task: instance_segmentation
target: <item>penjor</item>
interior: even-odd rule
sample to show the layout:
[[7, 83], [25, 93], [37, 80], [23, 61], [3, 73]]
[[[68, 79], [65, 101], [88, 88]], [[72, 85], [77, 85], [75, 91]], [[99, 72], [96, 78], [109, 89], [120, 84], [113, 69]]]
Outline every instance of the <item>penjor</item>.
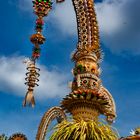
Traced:
[[[59, 124], [55, 128], [54, 132], [50, 138], [50, 140], [118, 140], [118, 135], [116, 131], [112, 130], [111, 124], [112, 124], [116, 117], [116, 110], [114, 101], [112, 96], [106, 88], [102, 84], [100, 77], [100, 64], [102, 57], [102, 53], [100, 48], [99, 33], [98, 25], [95, 12], [94, 5], [94, 0], [72, 0], [76, 15], [77, 20], [78, 38], [78, 42], [76, 51], [72, 54], [72, 59], [75, 64], [73, 71], [74, 78], [71, 84], [71, 93], [66, 96], [61, 102], [61, 107], [55, 107], [46, 112], [39, 126], [37, 135], [36, 140], [44, 140], [46, 135], [49, 124], [52, 120], [56, 118]], [[103, 123], [99, 118], [100, 115], [105, 115], [107, 123]], [[70, 113], [72, 119], [67, 119], [70, 117], [66, 117], [65, 113]]]

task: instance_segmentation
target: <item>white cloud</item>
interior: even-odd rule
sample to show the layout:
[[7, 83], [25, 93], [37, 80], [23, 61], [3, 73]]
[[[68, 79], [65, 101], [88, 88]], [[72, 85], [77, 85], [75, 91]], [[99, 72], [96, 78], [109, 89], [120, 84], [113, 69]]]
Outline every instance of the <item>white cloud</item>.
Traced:
[[101, 34], [106, 34], [110, 35], [110, 34], [114, 33], [122, 28], [123, 22], [124, 22], [124, 18], [121, 12], [121, 8], [124, 3], [125, 0], [105, 0], [101, 3], [97, 3], [95, 9], [96, 7], [97, 16], [99, 24], [99, 29], [100, 27]]
[[59, 29], [63, 32], [62, 33], [70, 35], [76, 35], [77, 32], [76, 27], [76, 18], [73, 5], [72, 6], [72, 1], [70, 0], [66, 0], [65, 2], [58, 4], [56, 4], [54, 10], [51, 11], [50, 14], [49, 18], [50, 22], [54, 25]]
[[[6, 57], [2, 56], [4, 57], [0, 57], [0, 67], [1, 65], [0, 72], [0, 91], [2, 91], [10, 94], [14, 94], [20, 96], [25, 96], [26, 91], [27, 87], [24, 85], [25, 81], [26, 66], [21, 62], [26, 58], [22, 57]], [[69, 77], [69, 75], [64, 72], [53, 69], [50, 72], [45, 66], [39, 65], [39, 67], [41, 70], [39, 80], [40, 78], [39, 84], [40, 86], [35, 88], [35, 95], [38, 99], [51, 98], [58, 96], [56, 97], [61, 97], [69, 93], [67, 84]]]
[[[136, 0], [105, 0], [101, 3], [97, 3], [96, 5], [97, 17], [99, 22], [100, 32], [101, 38], [103, 43], [114, 53], [126, 55], [128, 54], [135, 55], [140, 54], [140, 47], [139, 49], [140, 41], [140, 31], [139, 29], [140, 17], [138, 13], [140, 7], [137, 6], [137, 4], [139, 5], [140, 4], [138, 1], [136, 4]], [[135, 29], [136, 27], [137, 29], [137, 30]]]

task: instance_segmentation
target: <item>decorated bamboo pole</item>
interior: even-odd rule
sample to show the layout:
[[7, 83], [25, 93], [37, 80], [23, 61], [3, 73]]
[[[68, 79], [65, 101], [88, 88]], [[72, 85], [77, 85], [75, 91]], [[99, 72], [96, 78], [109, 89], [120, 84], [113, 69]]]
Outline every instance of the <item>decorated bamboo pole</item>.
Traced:
[[[72, 0], [76, 15], [77, 20], [78, 38], [78, 42], [76, 51], [72, 54], [72, 59], [75, 65], [72, 71], [74, 77], [71, 83], [71, 91], [61, 102], [61, 107], [65, 112], [70, 114], [72, 119], [69, 119], [69, 117], [58, 124], [55, 128], [54, 132], [50, 138], [50, 140], [118, 140], [118, 135], [116, 131], [110, 126], [114, 121], [116, 117], [116, 110], [115, 103], [112, 96], [108, 90], [104, 87], [100, 78], [100, 74], [101, 72], [100, 68], [100, 64], [102, 57], [102, 52], [100, 47], [99, 32], [94, 5], [94, 0]], [[43, 128], [39, 127], [40, 132], [46, 134], [46, 130], [48, 125], [47, 123], [43, 125]], [[107, 123], [100, 121], [99, 116], [105, 114]], [[46, 118], [46, 122], [47, 120], [50, 118]], [[37, 139], [40, 140], [45, 140], [43, 139]]]
[[63, 109], [71, 113], [74, 119], [77, 119], [82, 117], [84, 120], [90, 120], [97, 119], [100, 114], [102, 114], [106, 116], [109, 123], [113, 122], [116, 116], [116, 111], [115, 104], [113, 98], [109, 92], [102, 84], [100, 77], [100, 62], [102, 54], [100, 47], [99, 33], [98, 24], [96, 18], [96, 14], [94, 8], [94, 4], [93, 0], [73, 0], [73, 4], [75, 9], [77, 19], [78, 35], [78, 40], [77, 49], [73, 54], [71, 59], [75, 62], [75, 66], [73, 70], [74, 79], [71, 85], [71, 88], [72, 92], [63, 99], [61, 104], [62, 104]]
[[100, 121], [99, 117], [101, 114], [106, 116], [106, 119], [109, 124], [111, 124], [114, 122], [116, 115], [116, 110], [114, 101], [112, 96], [106, 88], [102, 84], [100, 77], [100, 64], [102, 57], [102, 52], [100, 48], [99, 32], [94, 5], [94, 0], [72, 0], [75, 9], [77, 20], [78, 35], [78, 39], [77, 50], [73, 53], [72, 58], [75, 64], [73, 71], [74, 79], [71, 85], [71, 93], [64, 98], [61, 103], [61, 106], [66, 112], [71, 114], [73, 119], [70, 121], [64, 121], [56, 127], [56, 131], [51, 135], [51, 140], [60, 140], [58, 139], [65, 140], [117, 140], [118, 136], [116, 132], [111, 129], [113, 128], [109, 125]]

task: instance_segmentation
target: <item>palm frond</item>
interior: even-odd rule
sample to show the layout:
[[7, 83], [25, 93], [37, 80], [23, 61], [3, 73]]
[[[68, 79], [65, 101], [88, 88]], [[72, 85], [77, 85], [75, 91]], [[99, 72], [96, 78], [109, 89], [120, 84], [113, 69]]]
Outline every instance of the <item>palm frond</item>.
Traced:
[[98, 122], [90, 120], [89, 121], [85, 121], [81, 119], [81, 120], [76, 121], [78, 120], [67, 121], [65, 120], [59, 124], [54, 128], [55, 130], [55, 131], [50, 138], [50, 140], [118, 140], [119, 135], [115, 129], [109, 125], [102, 122]]

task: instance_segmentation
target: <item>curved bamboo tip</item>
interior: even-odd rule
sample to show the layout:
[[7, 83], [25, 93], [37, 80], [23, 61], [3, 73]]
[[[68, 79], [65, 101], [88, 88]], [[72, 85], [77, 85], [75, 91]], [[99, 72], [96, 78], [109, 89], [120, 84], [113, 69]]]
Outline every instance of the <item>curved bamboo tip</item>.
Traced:
[[33, 95], [33, 91], [28, 91], [26, 94], [25, 98], [23, 102], [23, 107], [27, 107], [25, 106], [28, 105], [34, 107], [35, 105], [35, 100]]

